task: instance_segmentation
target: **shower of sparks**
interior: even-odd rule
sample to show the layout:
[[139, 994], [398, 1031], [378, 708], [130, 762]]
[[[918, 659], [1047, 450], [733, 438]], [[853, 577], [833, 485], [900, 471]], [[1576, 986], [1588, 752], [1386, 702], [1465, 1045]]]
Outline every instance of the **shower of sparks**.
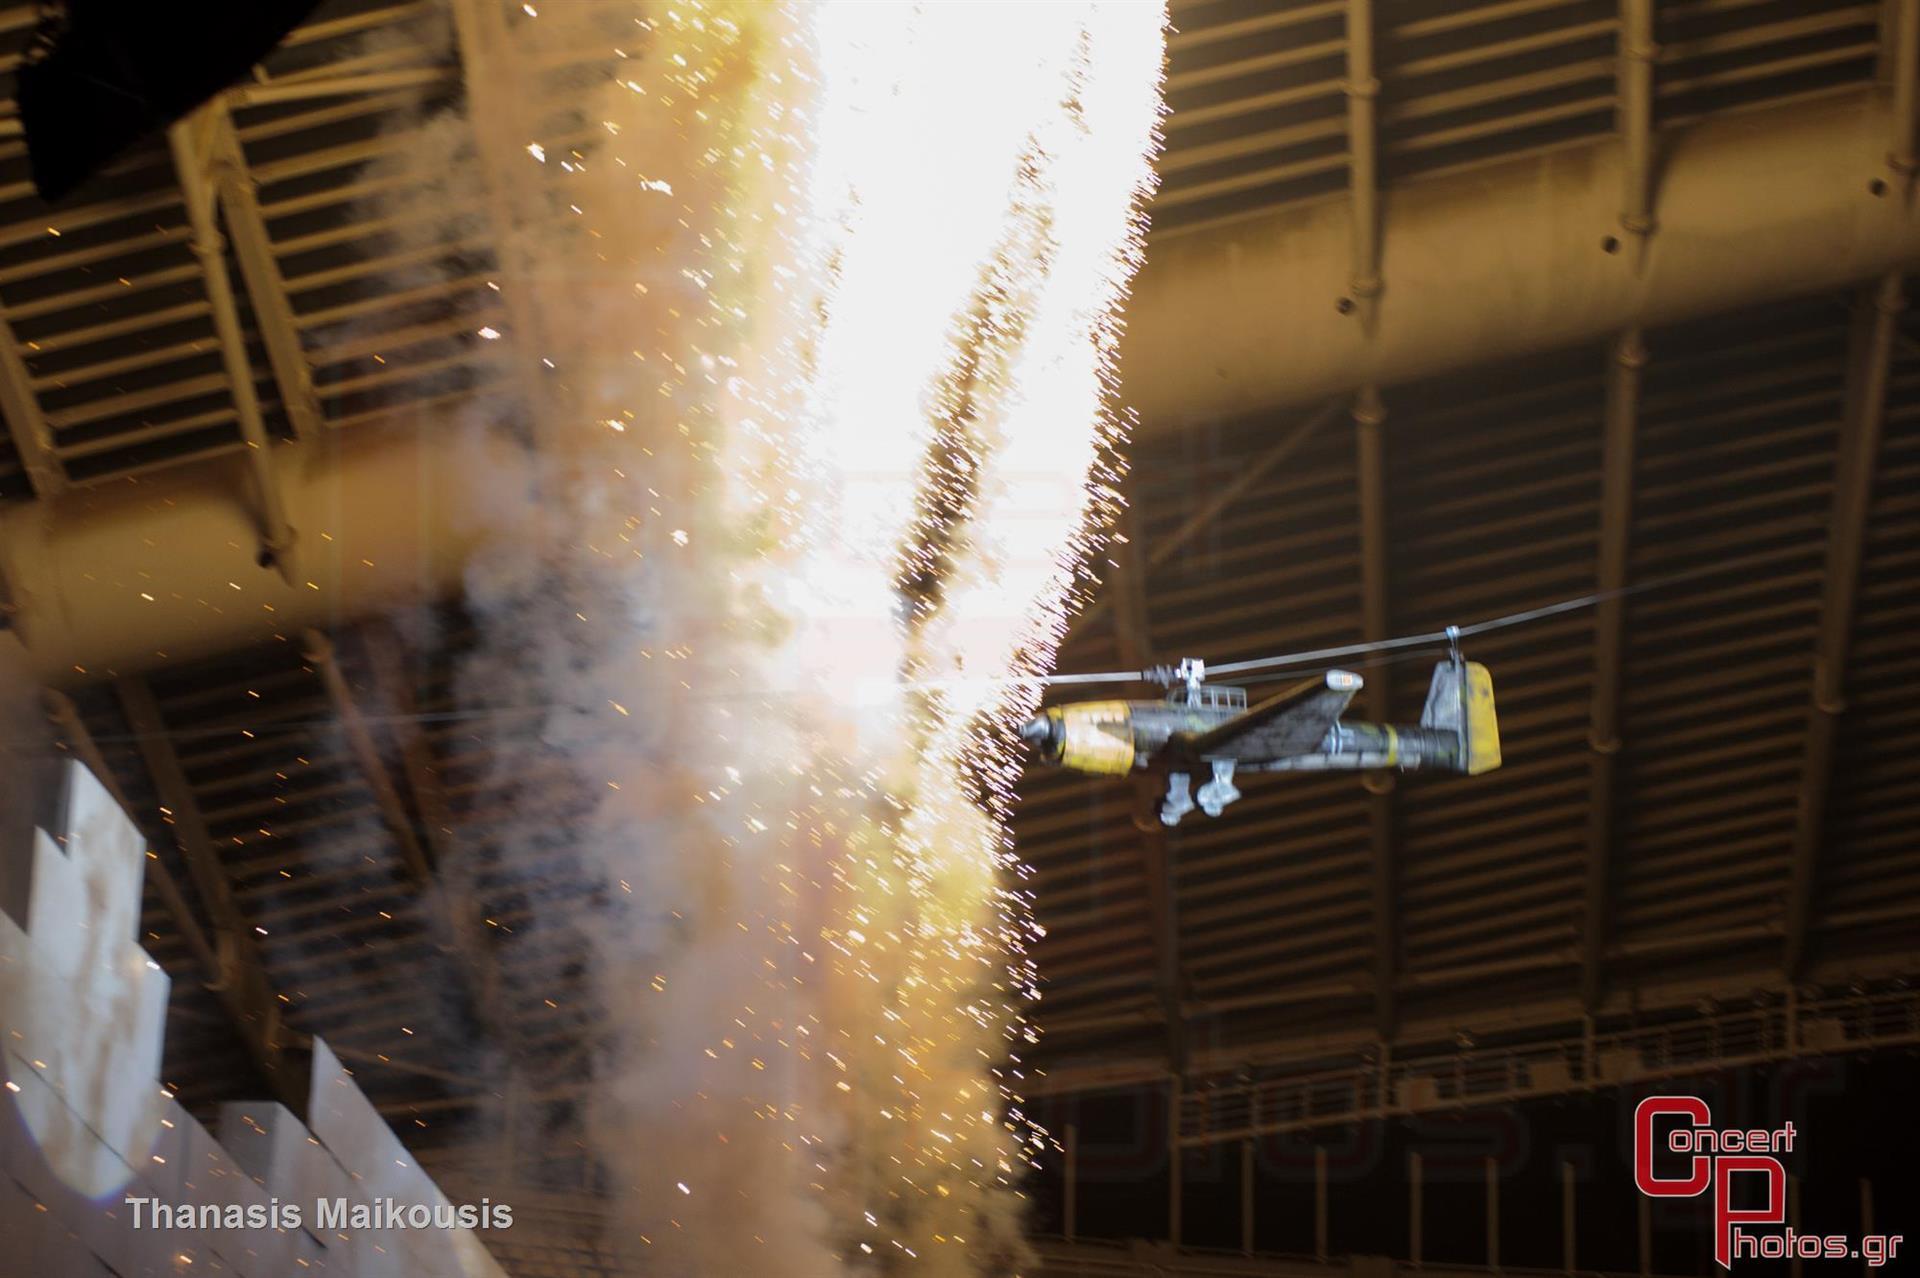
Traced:
[[566, 493], [568, 580], [587, 579], [593, 603], [553, 608], [580, 721], [550, 726], [603, 798], [580, 843], [632, 907], [597, 939], [597, 979], [617, 1043], [599, 1068], [590, 1133], [654, 1273], [1017, 1273], [1024, 1264], [1018, 1182], [1046, 1140], [1017, 1100], [1036, 979], [1025, 949], [1036, 931], [1004, 824], [1019, 766], [1013, 727], [1031, 706], [1029, 675], [1049, 665], [1115, 504], [1122, 425], [1111, 406], [1118, 311], [1138, 257], [1159, 114], [1164, 15], [1157, 4], [925, 5], [674, 3], [552, 6], [515, 21], [528, 48], [603, 46], [612, 78], [562, 123], [493, 143], [510, 181], [546, 195], [518, 280], [539, 331], [507, 333], [543, 365], [543, 485]]

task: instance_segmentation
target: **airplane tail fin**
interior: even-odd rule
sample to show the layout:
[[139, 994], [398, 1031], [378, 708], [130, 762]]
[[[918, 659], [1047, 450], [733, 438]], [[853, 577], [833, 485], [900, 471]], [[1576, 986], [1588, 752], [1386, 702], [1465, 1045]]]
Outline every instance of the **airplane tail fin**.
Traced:
[[1437, 664], [1420, 723], [1422, 727], [1454, 733], [1460, 738], [1459, 770], [1473, 776], [1499, 768], [1502, 761], [1493, 689], [1489, 671], [1481, 663], [1446, 660]]

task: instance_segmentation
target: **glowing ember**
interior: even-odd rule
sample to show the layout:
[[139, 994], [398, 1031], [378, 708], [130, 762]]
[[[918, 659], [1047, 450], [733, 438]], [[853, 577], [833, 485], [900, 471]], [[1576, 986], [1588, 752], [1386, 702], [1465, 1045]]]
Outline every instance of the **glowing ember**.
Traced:
[[[540, 345], [519, 357], [560, 357], [564, 372], [541, 379], [542, 501], [562, 521], [564, 547], [486, 580], [524, 644], [527, 598], [542, 599], [555, 701], [584, 707], [547, 724], [547, 737], [603, 798], [577, 842], [628, 911], [592, 933], [597, 976], [618, 1043], [602, 1063], [589, 1130], [650, 1263], [661, 1273], [1016, 1272], [1020, 1266], [1018, 1179], [1042, 1138], [1017, 1107], [1031, 927], [1003, 823], [1017, 767], [1012, 733], [1032, 694], [1003, 678], [1047, 666], [1112, 503], [1121, 430], [1109, 410], [1115, 316], [1137, 259], [1159, 104], [1164, 14], [1157, 5], [676, 4], [555, 6], [515, 24], [517, 48], [578, 50], [604, 41], [616, 76], [551, 133], [483, 139], [512, 183], [540, 182], [556, 219], [528, 238], [520, 287], [532, 296]], [[516, 90], [503, 76], [470, 86], [475, 95]]]

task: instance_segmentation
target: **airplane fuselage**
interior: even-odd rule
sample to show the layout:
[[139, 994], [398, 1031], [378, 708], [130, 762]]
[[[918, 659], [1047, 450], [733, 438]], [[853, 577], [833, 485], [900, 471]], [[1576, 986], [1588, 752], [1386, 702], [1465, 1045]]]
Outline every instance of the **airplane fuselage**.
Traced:
[[1148, 768], [1167, 776], [1167, 796], [1161, 807], [1161, 820], [1171, 826], [1196, 804], [1188, 792], [1193, 775], [1211, 776], [1197, 791], [1198, 806], [1212, 816], [1240, 796], [1233, 783], [1236, 771], [1315, 771], [1389, 768], [1434, 769], [1473, 774], [1499, 767], [1500, 759], [1491, 680], [1484, 667], [1455, 658], [1438, 664], [1419, 725], [1393, 725], [1345, 720], [1340, 716], [1363, 681], [1352, 672], [1329, 670], [1250, 708], [1244, 690], [1192, 683], [1161, 701], [1088, 701], [1051, 706], [1022, 726], [1021, 734], [1042, 761], [1080, 773], [1117, 776]]
[[1146, 701], [1113, 700], [1072, 703], [1051, 707], [1033, 722], [1045, 728], [1029, 734], [1045, 759], [1070, 770], [1096, 774], [1118, 775], [1150, 767], [1176, 733], [1197, 737], [1244, 712], [1244, 705], [1190, 705], [1162, 700]]

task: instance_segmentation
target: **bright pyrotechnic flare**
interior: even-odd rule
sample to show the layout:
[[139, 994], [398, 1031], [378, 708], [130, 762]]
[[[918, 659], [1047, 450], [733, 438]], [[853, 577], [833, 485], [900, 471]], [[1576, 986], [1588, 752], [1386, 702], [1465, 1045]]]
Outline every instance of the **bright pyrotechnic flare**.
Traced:
[[548, 88], [564, 56], [597, 50], [611, 70], [570, 114], [531, 119], [531, 73], [470, 84], [496, 200], [522, 226], [499, 282], [522, 326], [503, 343], [534, 369], [541, 502], [557, 517], [555, 544], [476, 579], [525, 669], [538, 667], [551, 700], [592, 709], [554, 717], [546, 733], [604, 799], [574, 836], [623, 909], [594, 929], [596, 974], [612, 1031], [588, 1128], [648, 1271], [673, 1274], [1010, 1273], [1021, 1267], [1018, 1184], [1042, 1137], [1017, 1108], [1032, 928], [1003, 823], [1018, 765], [1013, 725], [1030, 710], [1031, 686], [1006, 679], [1048, 666], [1114, 503], [1122, 429], [1113, 402], [1116, 319], [1138, 256], [1160, 108], [1164, 15], [1157, 4], [721, 4], [677, 2], [515, 8], [514, 56]]

